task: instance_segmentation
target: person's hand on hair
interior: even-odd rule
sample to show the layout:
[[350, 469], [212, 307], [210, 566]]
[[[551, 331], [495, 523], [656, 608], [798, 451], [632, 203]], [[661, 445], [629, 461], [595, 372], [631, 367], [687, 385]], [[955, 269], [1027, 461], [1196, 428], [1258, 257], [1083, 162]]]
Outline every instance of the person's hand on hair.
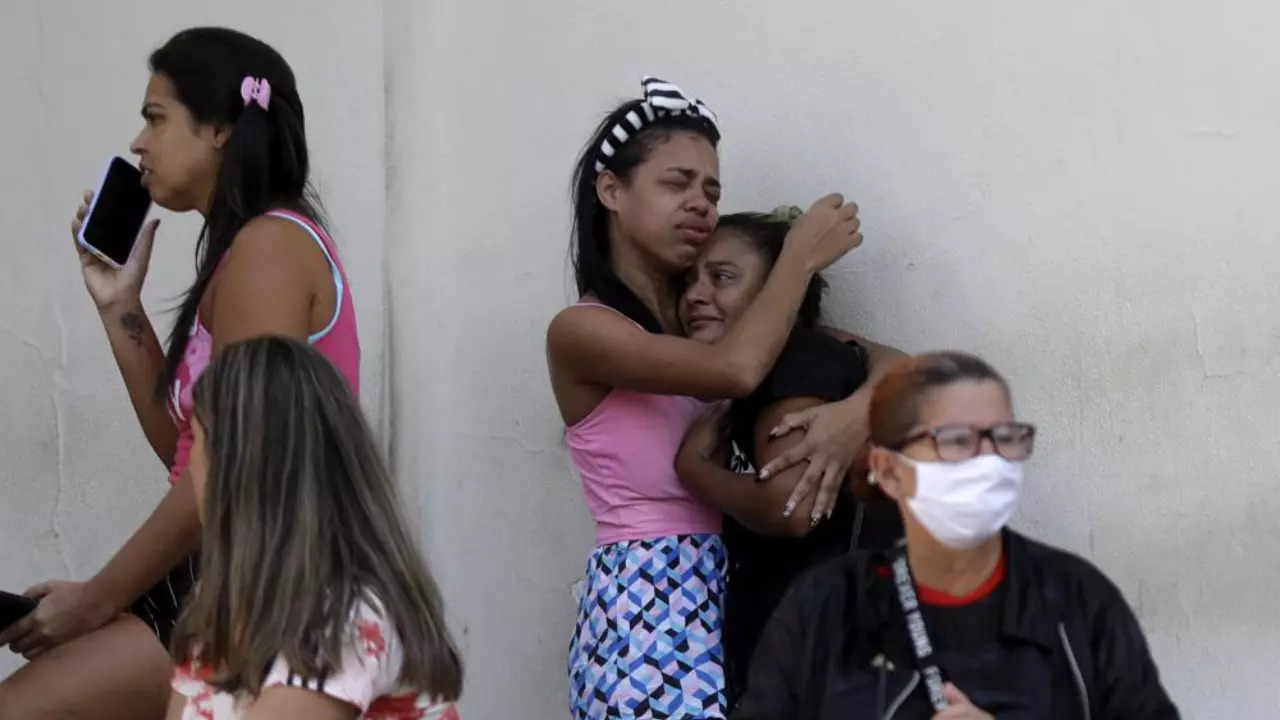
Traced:
[[804, 214], [804, 210], [798, 206], [792, 205], [782, 205], [775, 207], [770, 214], [773, 219], [791, 224]]
[[787, 517], [811, 493], [817, 492], [811, 521], [815, 524], [831, 514], [849, 469], [868, 435], [867, 416], [871, 388], [865, 388], [843, 400], [788, 414], [771, 433], [771, 437], [780, 437], [799, 430], [805, 433], [802, 441], [784, 452], [762, 468], [759, 477], [763, 480], [806, 460], [808, 465], [782, 511]]
[[837, 260], [850, 250], [859, 246], [862, 241], [857, 205], [844, 199], [839, 193], [834, 193], [818, 200], [802, 215], [794, 221], [787, 235], [783, 252], [799, 252], [807, 267], [811, 273], [819, 272]]
[[947, 682], [944, 686], [944, 696], [948, 704], [946, 709], [935, 714], [931, 720], [995, 720], [994, 716], [985, 712], [973, 705], [969, 699], [954, 685]]
[[104, 626], [118, 614], [107, 605], [87, 582], [44, 582], [29, 589], [23, 594], [39, 601], [37, 607], [24, 618], [0, 633], [0, 647], [9, 646], [13, 652], [31, 661], [49, 649]]
[[81, 246], [78, 237], [93, 199], [93, 191], [85, 191], [82, 200], [71, 225], [73, 242], [80, 259], [85, 285], [99, 310], [106, 310], [116, 305], [138, 301], [149, 265], [154, 237], [160, 221], [154, 218], [144, 226], [138, 237], [128, 260], [121, 269], [114, 268]]

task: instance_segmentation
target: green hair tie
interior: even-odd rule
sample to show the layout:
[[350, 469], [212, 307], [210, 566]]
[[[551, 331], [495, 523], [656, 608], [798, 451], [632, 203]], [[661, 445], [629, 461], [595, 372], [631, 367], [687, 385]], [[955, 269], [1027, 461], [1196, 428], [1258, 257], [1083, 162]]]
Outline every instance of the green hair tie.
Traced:
[[794, 205], [780, 205], [774, 209], [771, 213], [772, 218], [776, 220], [791, 223], [801, 216], [804, 212], [802, 208]]

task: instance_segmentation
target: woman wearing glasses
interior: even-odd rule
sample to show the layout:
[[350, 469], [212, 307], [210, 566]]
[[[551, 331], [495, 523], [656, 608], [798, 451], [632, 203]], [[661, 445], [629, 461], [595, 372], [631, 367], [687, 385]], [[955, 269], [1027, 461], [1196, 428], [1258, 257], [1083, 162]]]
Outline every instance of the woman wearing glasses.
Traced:
[[949, 719], [1018, 718], [1112, 720], [1177, 719], [1178, 712], [1162, 687], [1139, 624], [1118, 589], [1088, 561], [1034, 541], [1006, 528], [1021, 493], [1024, 463], [1032, 453], [1036, 428], [1015, 420], [1007, 382], [983, 360], [956, 352], [915, 357], [892, 368], [877, 387], [871, 401], [869, 450], [864, 456], [869, 486], [899, 506], [906, 532], [904, 544], [892, 552], [860, 552], [823, 566], [794, 584], [764, 632], [752, 663], [747, 690], [734, 718], [781, 720], [840, 718]]

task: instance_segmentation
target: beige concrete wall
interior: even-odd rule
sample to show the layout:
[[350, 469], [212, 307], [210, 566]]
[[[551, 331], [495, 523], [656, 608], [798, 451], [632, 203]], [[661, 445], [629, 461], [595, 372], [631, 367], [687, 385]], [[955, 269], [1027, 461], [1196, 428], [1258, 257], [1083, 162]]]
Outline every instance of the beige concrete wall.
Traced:
[[[958, 346], [983, 353], [1011, 376], [1023, 416], [1041, 423], [1043, 440], [1017, 527], [1093, 558], [1123, 587], [1145, 624], [1168, 686], [1189, 718], [1267, 718], [1280, 697], [1267, 671], [1280, 659], [1280, 624], [1270, 602], [1280, 591], [1275, 475], [1280, 463], [1279, 303], [1280, 223], [1271, 207], [1280, 159], [1273, 28], [1280, 12], [1263, 1], [1189, 2], [970, 3], [650, 2], [628, 6], [576, 0], [523, 3], [394, 0], [336, 4], [231, 2], [203, 8], [146, 2], [137, 20], [116, 20], [90, 2], [46, 7], [42, 32], [31, 0], [7, 10], [0, 41], [7, 112], [0, 116], [12, 161], [0, 166], [0, 213], [14, 260], [0, 269], [0, 548], [0, 583], [91, 573], [150, 507], [162, 477], [134, 423], [70, 253], [65, 226], [77, 192], [133, 134], [146, 50], [179, 26], [215, 20], [271, 37], [293, 62], [303, 84], [321, 176], [354, 275], [372, 388], [379, 388], [384, 247], [390, 316], [388, 398], [365, 397], [388, 431], [394, 459], [469, 659], [466, 718], [564, 717], [564, 657], [574, 614], [569, 592], [591, 547], [591, 527], [565, 456], [542, 359], [545, 322], [568, 299], [568, 179], [574, 154], [609, 103], [636, 94], [641, 74], [657, 73], [704, 97], [722, 117], [725, 209], [766, 208], [840, 188], [862, 203], [868, 243], [834, 270], [830, 310], [844, 325], [911, 350]], [[164, 228], [148, 299], [167, 299], [188, 280], [193, 223]], [[91, 117], [79, 111], [82, 93], [97, 100]], [[72, 40], [79, 32], [104, 28], [113, 35]]]

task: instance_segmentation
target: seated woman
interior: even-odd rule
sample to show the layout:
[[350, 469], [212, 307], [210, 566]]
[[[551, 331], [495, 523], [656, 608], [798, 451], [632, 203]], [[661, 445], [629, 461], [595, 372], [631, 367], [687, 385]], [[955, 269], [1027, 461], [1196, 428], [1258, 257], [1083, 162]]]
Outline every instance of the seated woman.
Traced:
[[1162, 686], [1139, 624], [1118, 589], [1095, 566], [1069, 553], [1043, 545], [1006, 528], [1021, 493], [1024, 462], [1031, 456], [1036, 428], [1015, 418], [1007, 383], [984, 361], [966, 354], [940, 352], [898, 363], [876, 387], [871, 403], [869, 451], [865, 454], [868, 481], [898, 505], [906, 529], [904, 545], [891, 551], [862, 551], [826, 564], [796, 581], [768, 624], [754, 656], [746, 693], [733, 717], [738, 720], [1009, 718], [1120, 720], [1175, 720], [1180, 716]]
[[189, 470], [203, 532], [200, 580], [175, 631], [172, 653], [176, 666], [168, 720], [299, 719], [458, 720], [451, 704], [461, 693], [462, 666], [447, 629], [438, 591], [400, 513], [396, 491], [348, 384], [328, 360], [303, 342], [280, 337], [263, 337], [227, 346], [197, 382], [194, 391], [193, 442]]
[[[814, 519], [812, 493], [789, 517], [778, 511], [795, 487], [806, 467], [796, 466], [765, 482], [756, 482], [754, 472], [799, 440], [794, 434], [772, 439], [769, 433], [787, 413], [846, 399], [867, 382], [873, 365], [881, 375], [901, 353], [831, 327], [819, 327], [820, 305], [826, 283], [817, 275], [809, 284], [791, 336], [769, 375], [750, 396], [733, 402], [727, 415], [709, 417], [692, 430], [677, 463], [681, 479], [691, 490], [724, 512], [723, 535], [729, 559], [723, 633], [729, 706], [741, 693], [751, 655], [762, 628], [794, 578], [805, 569], [857, 547], [888, 547], [902, 536], [901, 522], [893, 506], [881, 503], [879, 510], [859, 503], [845, 491], [838, 494], [833, 508]], [[724, 216], [706, 249], [690, 271], [680, 313], [689, 338], [714, 343], [734, 324], [759, 292], [778, 257], [798, 208], [785, 208], [771, 214], [741, 213]]]

